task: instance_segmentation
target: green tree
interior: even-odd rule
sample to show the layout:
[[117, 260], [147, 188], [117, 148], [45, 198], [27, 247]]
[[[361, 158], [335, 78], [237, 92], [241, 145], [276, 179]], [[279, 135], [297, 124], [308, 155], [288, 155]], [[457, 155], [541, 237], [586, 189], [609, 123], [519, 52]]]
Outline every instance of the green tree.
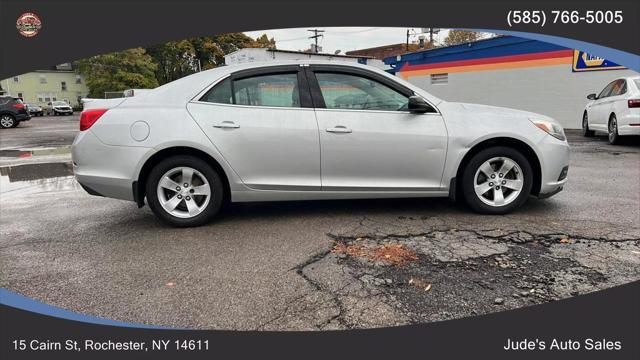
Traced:
[[96, 56], [81, 60], [76, 63], [77, 71], [85, 76], [89, 91], [89, 97], [103, 98], [106, 91], [121, 91], [132, 88], [153, 88], [158, 86], [154, 71], [157, 69], [157, 65], [153, 62], [151, 57], [141, 48], [134, 48], [128, 50], [102, 55]]
[[444, 41], [444, 45], [449, 46], [465, 43], [476, 41], [480, 38], [480, 33], [471, 31], [461, 30], [450, 30], [447, 36]]
[[146, 48], [146, 52], [149, 54], [157, 66], [155, 73], [156, 80], [161, 84], [167, 83], [193, 73], [197, 71], [197, 64], [196, 49], [190, 40], [183, 40], [179, 41], [175, 41], [154, 45]]
[[200, 37], [174, 42], [169, 42], [146, 47], [147, 52], [158, 66], [156, 73], [156, 77], [160, 85], [196, 72], [200, 69], [205, 70], [224, 64], [225, 55], [243, 48], [252, 47], [262, 47], [275, 48], [275, 40], [264, 35], [255, 40], [242, 33], [228, 33], [228, 34]]

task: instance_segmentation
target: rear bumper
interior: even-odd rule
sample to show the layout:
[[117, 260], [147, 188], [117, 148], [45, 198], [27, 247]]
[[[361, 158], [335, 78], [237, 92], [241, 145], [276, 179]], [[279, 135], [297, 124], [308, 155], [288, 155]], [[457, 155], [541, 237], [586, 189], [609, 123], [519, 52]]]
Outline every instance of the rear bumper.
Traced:
[[31, 119], [31, 116], [28, 114], [19, 113], [18, 115], [17, 113], [15, 117], [17, 121], [27, 121]]
[[150, 149], [145, 147], [114, 146], [103, 143], [89, 130], [78, 133], [72, 146], [72, 157], [74, 174], [77, 180], [89, 194], [125, 200], [135, 201], [132, 189], [132, 185], [135, 180], [137, 166]]
[[618, 128], [618, 134], [623, 136], [634, 135], [640, 135], [640, 122], [639, 125], [635, 126], [627, 125], [620, 125]]
[[619, 135], [640, 135], [640, 111], [637, 109], [630, 109], [629, 113], [622, 115], [618, 115], [617, 122]]

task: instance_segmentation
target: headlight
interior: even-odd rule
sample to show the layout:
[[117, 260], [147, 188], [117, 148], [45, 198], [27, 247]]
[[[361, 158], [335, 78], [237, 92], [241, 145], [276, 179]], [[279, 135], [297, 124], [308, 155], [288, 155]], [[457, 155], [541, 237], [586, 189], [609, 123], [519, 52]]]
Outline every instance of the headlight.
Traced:
[[535, 119], [529, 119], [533, 124], [550, 135], [562, 141], [567, 140], [565, 135], [562, 126], [556, 123], [547, 120]]

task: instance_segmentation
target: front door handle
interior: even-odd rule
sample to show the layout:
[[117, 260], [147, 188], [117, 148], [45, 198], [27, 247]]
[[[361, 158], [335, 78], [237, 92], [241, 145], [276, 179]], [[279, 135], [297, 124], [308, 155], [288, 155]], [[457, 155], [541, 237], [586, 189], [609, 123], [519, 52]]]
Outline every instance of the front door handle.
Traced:
[[213, 127], [218, 128], [238, 128], [241, 126], [231, 121], [224, 121], [219, 124], [213, 125]]
[[336, 133], [351, 133], [352, 131], [352, 130], [344, 126], [339, 125], [332, 128], [327, 128], [326, 130], [327, 132]]

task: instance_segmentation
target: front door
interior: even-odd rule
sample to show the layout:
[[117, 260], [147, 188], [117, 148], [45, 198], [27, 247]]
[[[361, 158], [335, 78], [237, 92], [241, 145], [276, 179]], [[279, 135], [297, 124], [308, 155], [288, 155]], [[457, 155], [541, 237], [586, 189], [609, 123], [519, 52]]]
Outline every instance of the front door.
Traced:
[[606, 109], [609, 102], [609, 96], [616, 82], [617, 81], [613, 81], [606, 86], [598, 95], [598, 97], [593, 103], [588, 110], [589, 119], [590, 125], [590, 129], [594, 130], [607, 131], [607, 126], [608, 114], [606, 114]]
[[320, 190], [320, 150], [317, 123], [311, 103], [304, 73], [299, 66], [272, 66], [233, 74], [228, 78], [221, 81], [199, 99], [188, 104], [188, 110], [212, 142], [247, 186], [255, 189], [272, 190]]
[[307, 72], [315, 106], [320, 135], [322, 190], [373, 191], [419, 191], [440, 189], [447, 144], [447, 135], [443, 119], [434, 107], [432, 113], [418, 114], [408, 112], [408, 97], [414, 93], [379, 74], [363, 70], [334, 66], [324, 67], [312, 66]]

